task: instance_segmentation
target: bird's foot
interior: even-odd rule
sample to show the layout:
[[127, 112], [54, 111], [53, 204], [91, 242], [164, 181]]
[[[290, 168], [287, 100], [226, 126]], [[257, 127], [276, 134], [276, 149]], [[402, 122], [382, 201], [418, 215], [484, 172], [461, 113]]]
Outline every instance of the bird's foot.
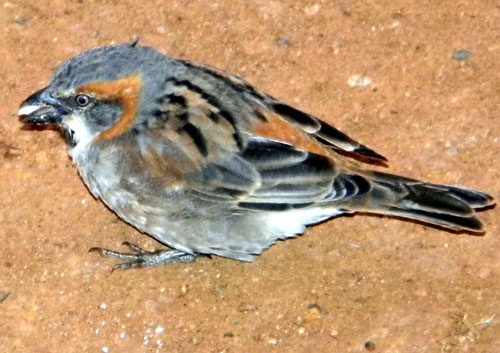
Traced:
[[163, 250], [147, 251], [136, 245], [128, 242], [123, 242], [122, 245], [126, 246], [130, 249], [131, 253], [123, 253], [96, 247], [89, 249], [89, 252], [96, 252], [103, 257], [115, 258], [124, 261], [124, 262], [114, 266], [112, 272], [116, 270], [125, 270], [135, 268], [143, 268], [156, 267], [168, 264], [179, 263], [190, 263], [195, 261], [196, 255], [186, 253], [176, 250]]

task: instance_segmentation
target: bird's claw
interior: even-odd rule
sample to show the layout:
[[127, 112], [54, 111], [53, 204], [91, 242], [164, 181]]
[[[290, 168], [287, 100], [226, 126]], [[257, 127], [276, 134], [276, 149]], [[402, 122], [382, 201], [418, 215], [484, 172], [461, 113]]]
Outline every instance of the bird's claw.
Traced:
[[102, 248], [96, 247], [89, 249], [89, 252], [97, 252], [102, 257], [116, 258], [125, 262], [115, 265], [110, 272], [117, 270], [126, 270], [134, 268], [144, 268], [161, 266], [166, 264], [181, 263], [190, 263], [195, 261], [196, 255], [186, 253], [176, 250], [161, 250], [149, 251], [129, 242], [123, 242], [122, 244], [130, 249], [130, 253], [120, 252]]

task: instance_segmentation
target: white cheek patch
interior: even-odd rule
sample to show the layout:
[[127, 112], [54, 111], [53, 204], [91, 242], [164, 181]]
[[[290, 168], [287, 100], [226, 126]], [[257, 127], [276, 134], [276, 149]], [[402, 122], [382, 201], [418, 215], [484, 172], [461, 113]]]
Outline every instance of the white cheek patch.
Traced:
[[90, 144], [95, 137], [96, 134], [91, 132], [89, 128], [85, 122], [85, 118], [81, 115], [77, 114], [72, 114], [71, 116], [63, 120], [63, 126], [73, 131], [75, 139], [78, 145], [82, 144], [86, 146], [86, 145]]
[[76, 145], [70, 150], [70, 154], [74, 159], [78, 159], [81, 152], [86, 150], [95, 138], [97, 134], [92, 132], [89, 128], [85, 121], [85, 117], [77, 113], [75, 113], [70, 116], [65, 118], [62, 123], [65, 128], [72, 131], [72, 137]]

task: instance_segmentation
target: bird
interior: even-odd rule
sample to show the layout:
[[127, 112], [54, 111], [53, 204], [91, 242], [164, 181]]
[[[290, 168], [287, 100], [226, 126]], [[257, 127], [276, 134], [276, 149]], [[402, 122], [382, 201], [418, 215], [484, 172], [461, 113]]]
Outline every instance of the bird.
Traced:
[[120, 252], [102, 248], [90, 248], [102, 256], [121, 260], [112, 270], [160, 266], [168, 264], [193, 262], [197, 257], [215, 255], [248, 263], [278, 241], [296, 237], [305, 232], [307, 226], [317, 224], [345, 214], [363, 213], [383, 215], [412, 220], [458, 232], [484, 233], [484, 227], [475, 212], [495, 205], [494, 198], [488, 194], [463, 187], [429, 183], [374, 170], [373, 165], [386, 165], [387, 159], [334, 127], [259, 90], [243, 79], [211, 66], [170, 57], [151, 47], [133, 42], [90, 49], [66, 61], [55, 70], [49, 85], [29, 96], [20, 106], [18, 114], [24, 125], [58, 126], [66, 138], [70, 157], [91, 194], [127, 223], [166, 246], [154, 251], [145, 250], [134, 244], [124, 242], [130, 251]]

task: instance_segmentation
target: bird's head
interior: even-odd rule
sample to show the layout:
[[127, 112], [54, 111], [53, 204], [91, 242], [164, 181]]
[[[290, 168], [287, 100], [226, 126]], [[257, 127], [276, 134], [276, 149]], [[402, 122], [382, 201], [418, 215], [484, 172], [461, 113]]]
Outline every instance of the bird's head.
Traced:
[[67, 61], [56, 70], [49, 85], [28, 97], [21, 105], [18, 113], [24, 123], [42, 125], [57, 125], [66, 133], [71, 146], [109, 140], [128, 132], [136, 125], [152, 103], [146, 97], [153, 97], [158, 90], [158, 76], [165, 73], [164, 65], [168, 64], [169, 59], [151, 48], [139, 46], [135, 43], [96, 48], [83, 53]]

